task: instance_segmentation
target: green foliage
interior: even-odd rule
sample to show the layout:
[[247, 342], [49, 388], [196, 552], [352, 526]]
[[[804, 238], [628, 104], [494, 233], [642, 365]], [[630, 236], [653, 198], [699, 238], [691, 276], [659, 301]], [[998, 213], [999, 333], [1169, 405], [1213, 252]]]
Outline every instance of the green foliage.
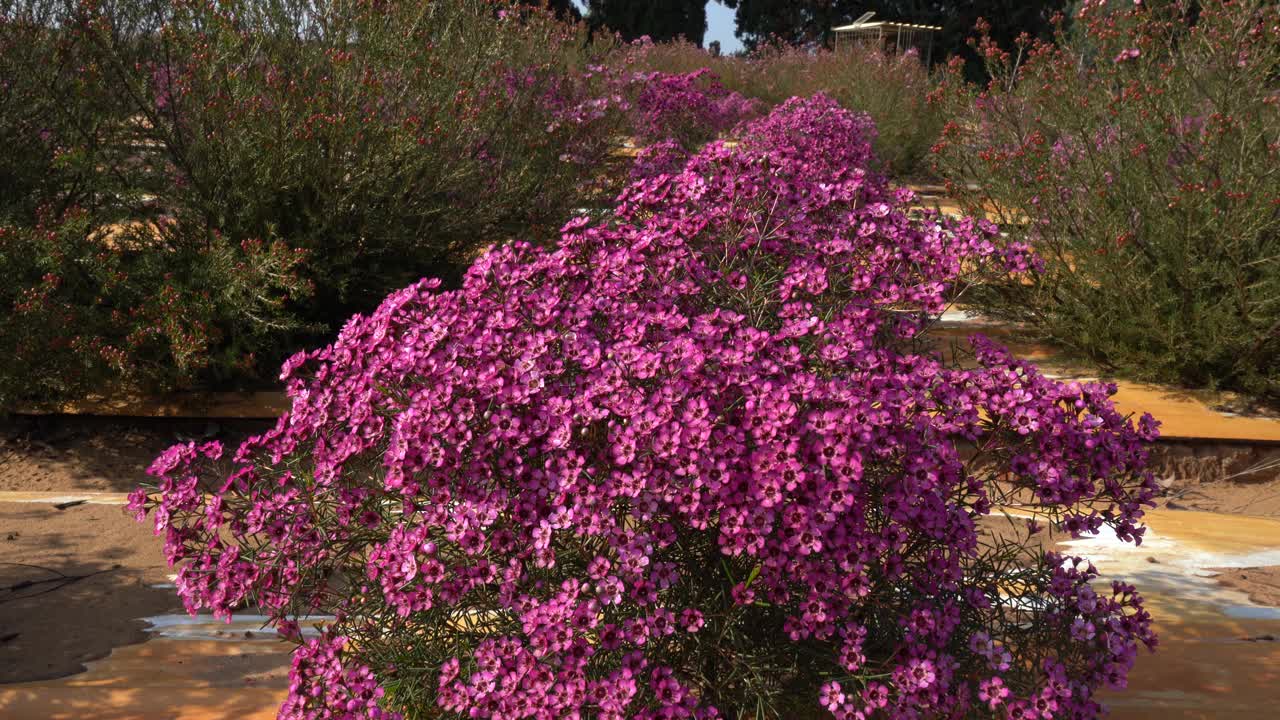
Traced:
[[453, 265], [487, 242], [518, 232], [553, 230], [575, 199], [573, 191], [607, 149], [608, 128], [555, 122], [561, 104], [572, 101], [577, 90], [568, 72], [581, 64], [582, 33], [539, 13], [497, 15], [494, 3], [476, 0], [429, 3], [395, 2], [373, 6], [345, 1], [237, 0], [217, 6], [174, 4], [175, 14], [148, 12], [127, 37], [157, 38], [147, 57], [176, 59], [151, 63], [138, 72], [126, 60], [132, 44], [102, 38], [102, 63], [117, 70], [112, 82], [128, 89], [133, 111], [149, 121], [169, 178], [161, 191], [231, 237], [277, 237], [311, 252], [308, 268], [322, 301], [309, 312], [320, 322], [368, 308], [389, 289]]
[[[8, 319], [0, 345], [69, 354], [93, 337], [111, 358], [50, 357], [47, 384], [25, 381], [37, 368], [16, 362], [0, 372], [1, 382], [44, 401], [118, 383], [155, 388], [253, 383], [272, 376], [279, 362], [303, 343], [313, 344], [352, 313], [368, 310], [390, 290], [429, 274], [449, 278], [481, 247], [517, 234], [534, 241], [551, 236], [594, 179], [622, 124], [617, 112], [578, 112], [599, 91], [582, 68], [611, 50], [610, 40], [589, 42], [585, 26], [563, 24], [550, 11], [496, 0], [358, 2], [354, 0], [82, 0], [0, 1], [0, 138], [10, 150], [0, 156], [0, 212], [7, 278], [21, 278], [0, 300], [6, 311], [28, 291], [41, 295], [40, 303]], [[127, 341], [135, 324], [164, 322], [138, 313], [121, 321], [116, 310], [161, 299], [183, 318], [202, 324], [201, 332], [156, 330], [146, 342]], [[116, 234], [123, 227], [138, 240], [104, 255], [96, 238]], [[78, 323], [37, 337], [41, 315]], [[59, 277], [56, 293], [41, 289], [44, 275]]]
[[253, 371], [256, 353], [270, 340], [302, 327], [287, 309], [292, 301], [308, 297], [311, 287], [296, 274], [305, 256], [279, 242], [233, 242], [221, 235], [193, 235], [197, 223], [98, 225], [89, 211], [73, 209], [61, 214], [40, 212], [34, 226], [0, 223], [0, 303], [9, 311], [0, 315], [0, 351], [7, 360], [0, 376], [0, 407], [109, 393], [116, 385], [184, 385], [200, 377], [222, 378]]
[[67, 46], [72, 42], [71, 34], [55, 28], [65, 17], [60, 0], [0, 0], [0, 142], [5, 151], [0, 153], [0, 222], [13, 220], [28, 225], [34, 224], [37, 210], [45, 203], [53, 203], [58, 207], [106, 205], [115, 202], [128, 182], [129, 168], [121, 167], [110, 173], [101, 172], [100, 166], [127, 134], [127, 116], [112, 101], [101, 80], [100, 68], [91, 65], [75, 66]]
[[977, 92], [952, 75], [946, 96], [960, 117], [946, 129], [937, 164], [969, 209], [999, 208], [1009, 237], [1033, 243], [1045, 265], [1027, 284], [992, 287], [974, 297], [990, 314], [1031, 325], [1048, 339], [1117, 372], [1158, 381], [1239, 390], [1273, 401], [1280, 399], [1280, 94], [1280, 6], [1258, 0], [1188, 3], [1171, 0], [1137, 6], [1130, 3], [1085, 3], [1072, 33], [1061, 33], [1057, 45], [1030, 42], [1006, 53], [988, 39], [978, 44], [994, 80]]
[[800, 0], [724, 0], [724, 5], [735, 10], [736, 34], [747, 47], [753, 49], [759, 46], [782, 43], [791, 45], [818, 42], [827, 39], [831, 28], [840, 24], [847, 14], [847, 9], [840, 6], [847, 3], [835, 2], [814, 3]]

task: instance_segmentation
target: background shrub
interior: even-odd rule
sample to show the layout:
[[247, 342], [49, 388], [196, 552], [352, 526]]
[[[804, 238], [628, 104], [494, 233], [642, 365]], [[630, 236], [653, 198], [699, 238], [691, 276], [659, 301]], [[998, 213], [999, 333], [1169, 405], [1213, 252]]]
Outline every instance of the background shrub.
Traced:
[[[59, 378], [32, 384], [11, 365], [4, 384], [40, 401], [56, 399], [54, 390], [125, 382], [151, 388], [244, 384], [354, 311], [372, 308], [387, 291], [429, 273], [457, 280], [457, 269], [482, 246], [517, 232], [529, 239], [548, 238], [598, 173], [625, 120], [615, 108], [591, 111], [607, 90], [584, 66], [608, 50], [607, 40], [589, 43], [582, 27], [562, 24], [542, 10], [486, 0], [444, 0], [437, 2], [106, 0], [106, 2], [5, 4], [0, 34], [3, 76], [0, 137], [17, 150], [0, 160], [0, 219], [8, 225], [4, 260], [18, 278], [63, 277], [53, 314], [87, 324], [64, 331], [125, 353], [105, 364], [92, 361], [94, 381]], [[173, 313], [201, 306], [202, 339], [167, 355], [118, 338], [126, 329], [92, 321], [127, 307], [116, 303], [164, 296]], [[91, 236], [111, 226], [146, 236], [102, 260]], [[36, 346], [11, 324], [0, 346], [65, 353], [64, 342]], [[28, 254], [33, 237], [51, 232], [61, 250]], [[51, 367], [88, 369], [83, 358], [61, 357]], [[44, 291], [35, 279], [8, 296]], [[261, 282], [262, 298], [246, 291]]]
[[889, 56], [868, 47], [838, 52], [781, 46], [762, 45], [747, 57], [713, 57], [695, 45], [679, 42], [628, 46], [625, 62], [635, 67], [682, 74], [708, 67], [726, 88], [773, 107], [794, 96], [805, 97], [821, 92], [838, 101], [845, 108], [872, 116], [878, 133], [874, 144], [878, 167], [901, 179], [927, 175], [929, 150], [939, 137], [946, 117], [926, 100], [934, 86], [927, 69], [916, 55]]
[[[118, 74], [111, 78], [153, 127], [167, 175], [164, 193], [220, 231], [234, 237], [276, 237], [311, 252], [307, 268], [319, 298], [307, 311], [321, 322], [373, 304], [391, 288], [455, 263], [484, 244], [512, 232], [549, 233], [577, 199], [574, 190], [608, 149], [613, 131], [606, 116], [556, 121], [589, 96], [578, 71], [589, 53], [583, 31], [536, 10], [483, 0], [379, 3], [258, 1], [211, 4], [179, 1], [143, 7], [126, 31], [93, 35], [94, 47]], [[136, 41], [149, 61], [137, 72], [125, 63]]]
[[[1091, 565], [978, 534], [977, 523], [1008, 497], [1077, 533], [1111, 525], [1121, 538], [1141, 537], [1138, 521], [1156, 486], [1143, 467], [1155, 423], [1145, 416], [1136, 428], [1112, 409], [1105, 386], [1054, 382], [980, 338], [976, 368], [945, 366], [921, 338], [954, 283], [1025, 269], [1024, 249], [995, 247], [990, 224], [907, 214], [912, 197], [867, 171], [871, 123], [817, 96], [789, 102], [741, 131], [738, 144], [710, 143], [677, 174], [646, 178], [625, 190], [611, 220], [571, 220], [554, 248], [508, 243], [479, 256], [456, 291], [425, 280], [390, 295], [374, 314], [351, 320], [333, 345], [289, 359], [284, 369], [293, 408], [269, 431], [237, 449], [229, 476], [215, 470], [221, 445], [177, 445], [154, 462], [155, 493], [133, 492], [130, 508], [153, 515], [188, 609], [262, 607], [297, 648], [282, 717], [656, 718], [951, 717], [982, 716], [1096, 718], [1095, 689], [1122, 683], [1140, 645], [1154, 642], [1140, 595], [1123, 583], [1095, 592]], [[298, 625], [318, 610], [338, 616], [319, 636], [303, 642]]]
[[956, 117], [939, 148], [938, 166], [970, 210], [999, 207], [1009, 237], [1033, 243], [1045, 265], [1029, 282], [997, 285], [974, 297], [990, 314], [1029, 324], [1056, 344], [1090, 358], [1107, 369], [1157, 381], [1241, 390], [1274, 401], [1280, 397], [1280, 62], [1280, 9], [1272, 2], [1169, 3], [1083, 3], [1072, 34], [1060, 34], [1056, 45], [1035, 42], [1004, 52], [988, 41], [980, 43], [994, 80], [976, 91], [951, 78], [949, 91]]
[[127, 152], [134, 128], [126, 110], [120, 105], [98, 64], [82, 62], [73, 49], [79, 37], [69, 26], [67, 6], [62, 0], [0, 0], [0, 139], [8, 150], [0, 155], [0, 220], [32, 227], [49, 204], [56, 216], [72, 206], [123, 218], [121, 207], [135, 200], [129, 189], [141, 183], [134, 164], [118, 162], [120, 153]]
[[254, 375], [256, 355], [281, 335], [304, 328], [291, 311], [292, 300], [308, 296], [310, 287], [297, 270], [305, 255], [278, 242], [263, 243], [254, 238], [231, 239], [193, 219], [182, 206], [161, 210], [155, 202], [157, 184], [146, 159], [150, 147], [145, 120], [132, 115], [101, 64], [90, 61], [80, 45], [87, 35], [70, 20], [65, 3], [18, 2], [0, 6], [0, 138], [10, 150], [0, 155], [0, 304], [0, 351], [8, 359], [0, 373], [0, 411], [27, 401], [48, 402], [110, 391], [112, 383], [168, 386]]

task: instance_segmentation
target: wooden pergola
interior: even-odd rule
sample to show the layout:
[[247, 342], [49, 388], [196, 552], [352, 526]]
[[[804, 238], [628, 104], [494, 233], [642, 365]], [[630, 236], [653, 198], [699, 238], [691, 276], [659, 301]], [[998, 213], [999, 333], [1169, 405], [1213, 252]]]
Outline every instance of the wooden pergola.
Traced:
[[914, 48], [925, 64], [930, 64], [934, 34], [943, 29], [939, 26], [871, 20], [875, 12], [867, 12], [852, 24], [833, 28], [834, 46], [837, 51], [859, 47], [872, 47], [888, 54], [902, 54]]

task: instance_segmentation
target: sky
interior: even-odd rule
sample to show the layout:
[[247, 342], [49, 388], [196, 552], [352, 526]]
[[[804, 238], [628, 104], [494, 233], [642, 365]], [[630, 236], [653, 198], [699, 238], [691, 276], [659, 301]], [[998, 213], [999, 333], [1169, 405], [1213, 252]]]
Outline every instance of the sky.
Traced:
[[[707, 3], [707, 14], [708, 28], [703, 45], [707, 46], [710, 42], [719, 40], [723, 54], [730, 54], [742, 49], [742, 44], [734, 35], [735, 24], [734, 19], [734, 11], [715, 1]], [[585, 12], [586, 4], [585, 0], [574, 0], [578, 7]]]
[[741, 41], [734, 36], [735, 23], [734, 16], [734, 11], [717, 2], [709, 2], [707, 8], [708, 28], [704, 42], [704, 46], [715, 40], [720, 40], [722, 52], [726, 54], [737, 52], [743, 48]]

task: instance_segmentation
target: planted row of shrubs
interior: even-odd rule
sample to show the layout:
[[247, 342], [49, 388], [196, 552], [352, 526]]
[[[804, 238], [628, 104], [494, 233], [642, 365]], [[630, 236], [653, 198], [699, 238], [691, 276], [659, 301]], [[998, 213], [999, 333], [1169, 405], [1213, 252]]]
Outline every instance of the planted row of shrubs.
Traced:
[[[1135, 425], [1114, 411], [1105, 386], [1052, 381], [997, 346], [978, 340], [977, 366], [962, 370], [942, 361], [922, 336], [955, 287], [1026, 271], [1028, 248], [998, 245], [994, 225], [909, 212], [914, 197], [870, 170], [872, 123], [821, 95], [792, 101], [693, 156], [678, 172], [641, 179], [623, 191], [609, 219], [572, 219], [551, 247], [511, 242], [482, 253], [454, 291], [426, 279], [391, 294], [375, 313], [350, 320], [334, 344], [291, 358], [283, 368], [292, 407], [273, 429], [240, 446], [226, 474], [220, 444], [174, 446], [151, 466], [157, 487], [132, 494], [130, 508], [153, 517], [187, 608], [225, 615], [254, 607], [297, 644], [282, 718], [905, 718], [936, 717], [1097, 718], [1097, 689], [1122, 686], [1139, 648], [1155, 642], [1140, 594], [1123, 583], [1095, 591], [1093, 568], [1084, 561], [1038, 552], [1026, 533], [1003, 541], [978, 531], [983, 518], [1008, 499], [1075, 534], [1109, 526], [1123, 539], [1141, 538], [1141, 513], [1157, 487], [1144, 466], [1155, 423], [1146, 416]], [[317, 638], [300, 632], [314, 614], [334, 615]]]
[[[918, 63], [867, 55], [865, 67], [831, 55], [771, 50], [750, 61], [717, 62], [688, 44], [621, 46], [537, 10], [499, 0], [370, 3], [290, 0], [5, 0], [0, 15], [0, 140], [15, 151], [0, 156], [0, 271], [11, 280], [0, 293], [0, 348], [11, 360], [0, 374], [0, 408], [140, 390], [219, 389], [267, 384], [282, 357], [335, 331], [337, 319], [371, 308], [388, 290], [430, 273], [454, 282], [465, 260], [487, 244], [517, 235], [533, 240], [548, 238], [569, 209], [613, 196], [622, 179], [676, 170], [697, 146], [787, 97], [833, 86], [845, 105], [866, 107], [881, 121], [880, 149], [892, 168], [915, 167], [930, 126], [918, 122], [925, 75]], [[607, 159], [625, 135], [647, 148], [631, 173]]]
[[1045, 264], [1026, 279], [975, 288], [964, 297], [990, 315], [1020, 324], [1040, 337], [1111, 373], [1177, 385], [1238, 391], [1268, 404], [1280, 403], [1280, 74], [1280, 7], [1262, 0], [1200, 2], [1099, 0], [1077, 4], [1075, 15], [1058, 17], [1056, 37], [999, 48], [977, 27], [975, 44], [991, 82], [973, 86], [958, 59], [934, 75], [909, 55], [893, 58], [871, 51], [830, 52], [764, 48], [749, 58], [714, 58], [685, 43], [629, 47], [625, 62], [674, 72], [710, 67], [727, 87], [772, 106], [791, 95], [827, 91], [846, 107], [870, 113], [879, 128], [876, 149], [883, 166], [899, 178], [938, 176], [970, 214], [995, 212], [1008, 238], [1033, 245]]
[[[452, 282], [479, 248], [515, 235], [545, 242], [568, 210], [613, 196], [623, 179], [677, 172], [697, 146], [788, 97], [822, 91], [877, 120], [877, 167], [900, 178], [918, 173], [931, 144], [930, 164], [971, 213], [999, 210], [1008, 237], [1035, 245], [1045, 264], [1030, 280], [978, 287], [965, 298], [1117, 373], [1166, 382], [1233, 389], [1274, 402], [1280, 395], [1280, 208], [1277, 8], [1265, 2], [1086, 3], [1055, 40], [1005, 51], [982, 42], [992, 83], [974, 88], [955, 67], [936, 84], [916, 58], [764, 48], [750, 58], [717, 58], [685, 43], [621, 46], [528, 8], [491, 0], [380, 3], [249, 0], [215, 3], [186, 0], [1, 0], [0, 15], [0, 182], [0, 271], [11, 280], [0, 291], [0, 348], [11, 360], [0, 373], [0, 407], [133, 388], [233, 387], [268, 381], [280, 358], [335, 331], [336, 319], [372, 307], [387, 290], [431, 273]], [[646, 148], [631, 170], [605, 158], [628, 135]]]

